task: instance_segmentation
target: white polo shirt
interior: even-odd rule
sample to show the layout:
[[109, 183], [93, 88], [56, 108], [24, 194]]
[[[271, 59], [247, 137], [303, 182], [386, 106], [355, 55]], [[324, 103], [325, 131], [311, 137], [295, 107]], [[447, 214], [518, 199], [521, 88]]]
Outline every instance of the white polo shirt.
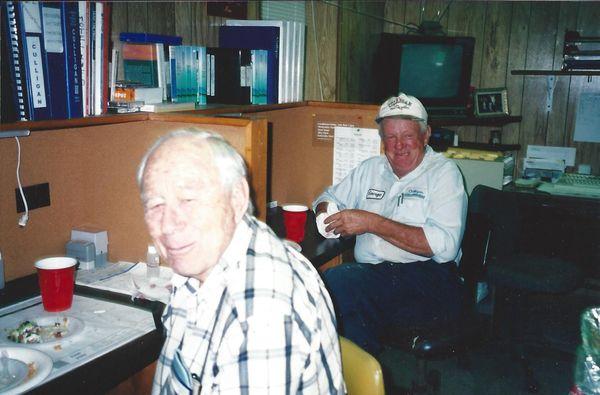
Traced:
[[[383, 155], [367, 159], [349, 173], [341, 182], [326, 189], [313, 203], [313, 210], [321, 201], [331, 201], [336, 203], [340, 209], [359, 209], [368, 211], [407, 225], [422, 227], [433, 254], [432, 259], [441, 263], [460, 259], [460, 246], [465, 224], [467, 209], [467, 198], [461, 173], [456, 165], [451, 161], [427, 146], [423, 160], [416, 169], [400, 179], [395, 175], [386, 157]], [[401, 249], [372, 233], [357, 235], [354, 253], [356, 261], [366, 263], [379, 263], [383, 261], [399, 262], [403, 263], [427, 260], [431, 258], [417, 255]]]

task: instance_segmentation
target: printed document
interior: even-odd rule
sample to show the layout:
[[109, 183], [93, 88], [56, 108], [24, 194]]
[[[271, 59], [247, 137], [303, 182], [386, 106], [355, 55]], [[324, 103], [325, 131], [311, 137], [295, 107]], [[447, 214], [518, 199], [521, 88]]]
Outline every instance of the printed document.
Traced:
[[334, 134], [333, 178], [333, 184], [337, 184], [355, 167], [363, 161], [374, 156], [378, 156], [381, 152], [381, 140], [377, 129], [342, 127], [335, 127]]

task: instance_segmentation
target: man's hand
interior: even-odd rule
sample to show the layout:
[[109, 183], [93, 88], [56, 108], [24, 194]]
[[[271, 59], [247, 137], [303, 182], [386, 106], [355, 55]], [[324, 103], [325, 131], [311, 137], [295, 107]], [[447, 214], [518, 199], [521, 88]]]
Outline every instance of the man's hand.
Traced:
[[347, 209], [325, 218], [326, 231], [332, 231], [343, 236], [348, 236], [359, 235], [365, 233], [372, 233], [382, 238], [392, 244], [398, 247], [415, 254], [428, 257], [433, 256], [433, 253], [421, 227], [412, 226], [397, 222], [374, 213], [363, 210], [353, 209]]
[[373, 222], [379, 215], [367, 211], [355, 209], [348, 209], [341, 211], [326, 218], [324, 222], [327, 226], [325, 231], [332, 231], [336, 234], [340, 234], [343, 236], [348, 236], [357, 235], [370, 232], [371, 226]]

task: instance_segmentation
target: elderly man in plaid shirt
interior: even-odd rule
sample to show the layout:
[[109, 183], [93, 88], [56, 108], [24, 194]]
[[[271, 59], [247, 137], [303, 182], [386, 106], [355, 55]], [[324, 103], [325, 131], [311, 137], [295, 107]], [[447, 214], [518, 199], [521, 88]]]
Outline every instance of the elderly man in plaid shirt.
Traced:
[[157, 364], [153, 387], [153, 394], [342, 394], [345, 390], [342, 374], [339, 344], [335, 326], [335, 316], [330, 298], [317, 272], [303, 256], [283, 243], [266, 225], [250, 215], [249, 189], [243, 159], [221, 136], [204, 131], [181, 130], [162, 137], [152, 146], [140, 164], [138, 176], [146, 223], [155, 246], [174, 271], [172, 296], [163, 316], [167, 337]]

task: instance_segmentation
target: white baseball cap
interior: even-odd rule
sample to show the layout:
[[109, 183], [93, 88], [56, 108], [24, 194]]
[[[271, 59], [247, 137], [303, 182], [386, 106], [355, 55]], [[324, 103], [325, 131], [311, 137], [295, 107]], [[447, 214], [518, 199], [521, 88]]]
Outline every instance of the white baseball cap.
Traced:
[[378, 124], [383, 118], [397, 116], [402, 118], [411, 119], [427, 123], [428, 117], [427, 111], [419, 100], [413, 96], [408, 95], [401, 93], [396, 97], [391, 97], [384, 102], [381, 106], [378, 115], [375, 120]]

